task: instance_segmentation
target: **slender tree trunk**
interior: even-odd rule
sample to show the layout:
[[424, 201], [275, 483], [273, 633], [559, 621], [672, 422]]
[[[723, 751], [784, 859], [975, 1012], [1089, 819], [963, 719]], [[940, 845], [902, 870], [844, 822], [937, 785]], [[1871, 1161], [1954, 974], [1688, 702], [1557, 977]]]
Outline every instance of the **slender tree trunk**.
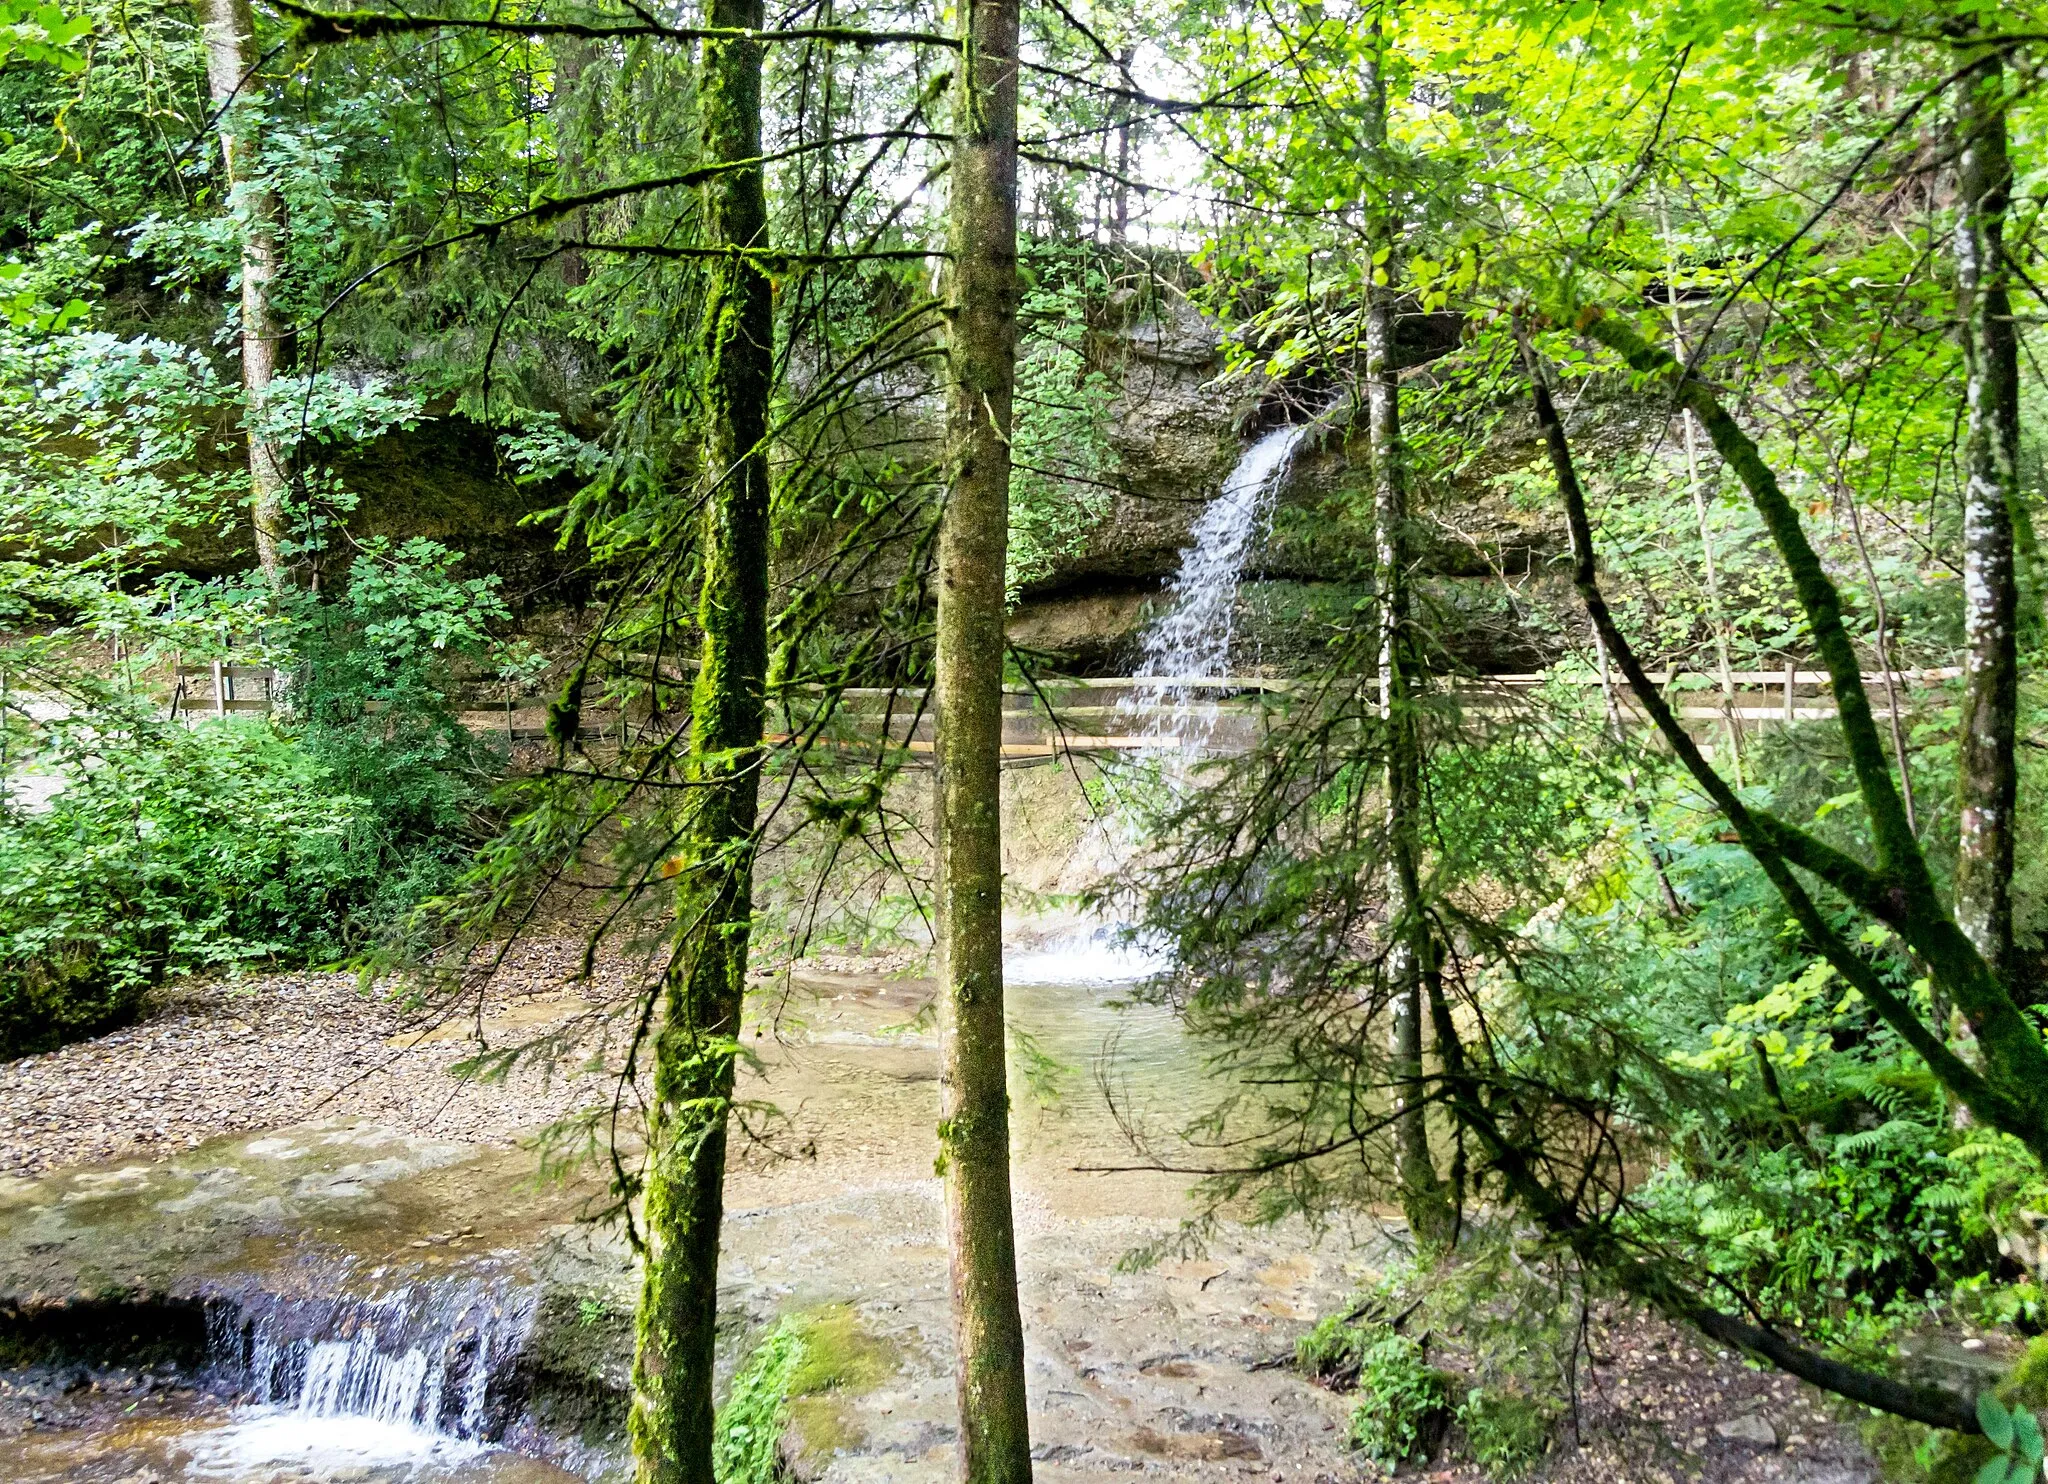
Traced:
[[[1451, 1222], [1428, 1143], [1422, 1037], [1423, 981], [1433, 966], [1434, 940], [1421, 907], [1419, 819], [1421, 807], [1422, 747], [1415, 707], [1419, 679], [1408, 592], [1408, 499], [1394, 352], [1394, 254], [1400, 228], [1390, 204], [1375, 205], [1368, 240], [1378, 266], [1368, 293], [1365, 341], [1368, 427], [1374, 493], [1379, 597], [1381, 693], [1387, 752], [1388, 919], [1392, 937], [1386, 960], [1393, 1005], [1391, 1077], [1400, 1114], [1395, 1126], [1397, 1169], [1410, 1230], [1419, 1243], [1433, 1246], [1448, 1238]], [[1369, 143], [1377, 153], [1386, 150], [1386, 86], [1376, 47], [1367, 78]]]
[[248, 0], [198, 0], [200, 27], [206, 54], [210, 98], [217, 113], [228, 204], [238, 215], [241, 250], [241, 354], [251, 491], [252, 526], [259, 567], [272, 590], [281, 590], [287, 579], [282, 548], [287, 535], [285, 504], [290, 475], [283, 449], [259, 434], [268, 407], [270, 390], [288, 334], [273, 314], [271, 290], [279, 271], [282, 210], [278, 197], [259, 180], [257, 121], [250, 90], [256, 58], [253, 18]]
[[2017, 610], [2012, 503], [2017, 499], [2018, 399], [2017, 336], [2011, 306], [2003, 230], [2013, 179], [2009, 160], [2002, 69], [1995, 53], [1962, 84], [1959, 124], [1964, 135], [1955, 252], [1968, 380], [1964, 507], [1965, 682], [1959, 772], [1961, 826], [1956, 878], [1956, 919], [1996, 975], [2003, 977], [2011, 966], [2013, 831], [2016, 802]]
[[[1731, 766], [1738, 787], [1742, 786], [1742, 750], [1740, 733], [1735, 714], [1735, 689], [1730, 648], [1730, 629], [1721, 593], [1715, 547], [1704, 487], [1699, 468], [1697, 421], [1689, 410], [1680, 411], [1689, 492], [1702, 545], [1704, 571]], [[1660, 202], [1660, 220], [1667, 258], [1666, 300], [1674, 358], [1684, 364], [1688, 355], [1675, 282], [1677, 258], [1667, 210]]]
[[[727, 1128], [746, 978], [767, 651], [769, 472], [766, 443], [773, 329], [770, 283], [757, 266], [735, 254], [710, 265], [703, 312], [705, 510], [702, 529], [701, 654], [692, 700], [690, 764], [694, 780], [682, 888], [677, 901], [679, 950], [664, 990], [664, 1023], [658, 1039], [644, 1222], [647, 1252], [639, 1319], [630, 1428], [638, 1478], [645, 1484], [711, 1484], [716, 1294]], [[760, 154], [761, 45], [750, 41], [717, 41], [704, 44], [700, 105], [706, 161], [757, 160]], [[764, 179], [756, 167], [720, 173], [704, 190], [704, 227], [708, 244], [760, 248], [769, 245]], [[764, 26], [764, 0], [710, 0], [707, 25], [756, 31]]]
[[[1116, 104], [1116, 177], [1113, 183], [1112, 210], [1109, 241], [1119, 247], [1126, 242], [1128, 234], [1130, 195], [1129, 186], [1133, 124], [1131, 120], [1131, 99], [1119, 99]], [[1135, 54], [1135, 46], [1127, 45], [1118, 54], [1118, 80], [1128, 77]]]
[[[580, 37], [566, 35], [553, 38], [554, 86], [549, 110], [559, 168], [555, 192], [568, 195], [580, 189], [583, 162], [581, 140], [587, 127], [583, 119], [571, 117], [568, 105], [577, 92], [589, 58], [589, 43]], [[588, 266], [581, 248], [564, 245], [557, 257], [558, 272], [564, 285], [574, 288], [588, 282]], [[557, 229], [558, 240], [571, 243], [588, 239], [588, 210], [580, 208], [563, 218]], [[575, 100], [579, 112], [589, 107], [582, 99]]]
[[955, 142], [951, 166], [947, 482], [939, 545], [936, 654], [938, 1007], [941, 1042], [941, 1158], [947, 1202], [959, 1409], [961, 1477], [969, 1484], [1020, 1484], [1032, 1477], [1011, 1204], [1001, 936], [1000, 765], [1005, 569], [1017, 312], [1017, 0], [962, 0], [964, 54], [955, 89]]

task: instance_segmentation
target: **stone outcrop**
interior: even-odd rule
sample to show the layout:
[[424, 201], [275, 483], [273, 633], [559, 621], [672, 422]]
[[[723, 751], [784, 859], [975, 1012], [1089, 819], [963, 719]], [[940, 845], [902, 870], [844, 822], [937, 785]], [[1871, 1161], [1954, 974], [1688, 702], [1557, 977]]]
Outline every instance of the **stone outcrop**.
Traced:
[[[1184, 299], [1169, 296], [1154, 315], [1104, 337], [1121, 386], [1108, 435], [1118, 466], [1105, 474], [1118, 493], [1082, 551], [1024, 594], [1010, 620], [1011, 641], [1050, 670], [1099, 675], [1126, 672], [1199, 514], [1217, 494], [1254, 432], [1281, 420], [1298, 420], [1339, 395], [1328, 387], [1298, 387], [1252, 373], [1226, 373], [1219, 330]], [[1438, 665], [1495, 672], [1539, 669], [1568, 648], [1576, 635], [1568, 593], [1554, 568], [1566, 542], [1550, 512], [1515, 507], [1491, 493], [1489, 476], [1535, 457], [1534, 435], [1510, 410], [1467, 475], [1449, 489], [1419, 489], [1415, 507], [1421, 563], [1418, 618], [1433, 631]], [[1268, 674], [1312, 669], [1345, 641], [1372, 593], [1373, 529], [1362, 435], [1339, 424], [1304, 449], [1245, 573], [1236, 614], [1236, 667]], [[1399, 358], [1411, 380], [1428, 376], [1427, 364], [1456, 345], [1460, 325], [1455, 315], [1406, 316]]]

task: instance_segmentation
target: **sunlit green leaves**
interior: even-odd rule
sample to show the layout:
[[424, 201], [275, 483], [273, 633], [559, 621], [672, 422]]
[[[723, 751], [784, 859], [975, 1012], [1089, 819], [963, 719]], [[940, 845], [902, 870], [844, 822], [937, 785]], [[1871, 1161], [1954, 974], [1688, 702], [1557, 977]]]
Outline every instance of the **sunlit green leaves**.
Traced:
[[0, 0], [0, 64], [17, 57], [27, 62], [51, 64], [65, 71], [78, 71], [85, 66], [84, 49], [77, 44], [93, 29], [90, 18], [68, 15], [56, 4], [35, 3], [31, 0]]

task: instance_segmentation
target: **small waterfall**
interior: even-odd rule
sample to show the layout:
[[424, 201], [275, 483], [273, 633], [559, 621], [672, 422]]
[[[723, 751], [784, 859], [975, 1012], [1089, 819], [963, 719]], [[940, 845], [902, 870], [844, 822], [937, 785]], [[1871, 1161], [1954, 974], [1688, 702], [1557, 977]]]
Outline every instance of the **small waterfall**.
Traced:
[[519, 1361], [535, 1316], [534, 1295], [484, 1279], [451, 1277], [394, 1284], [366, 1295], [287, 1298], [264, 1294], [218, 1299], [208, 1307], [209, 1347], [215, 1369], [257, 1406], [250, 1428], [219, 1437], [220, 1444], [241, 1452], [266, 1452], [286, 1440], [296, 1447], [339, 1438], [384, 1449], [445, 1455], [499, 1439], [522, 1403]]
[[1215, 721], [1214, 691], [1187, 683], [1229, 675], [1237, 599], [1243, 562], [1267, 520], [1297, 450], [1313, 424], [1291, 424], [1268, 431], [1246, 450], [1216, 498], [1206, 507], [1192, 529], [1192, 543], [1182, 551], [1180, 569], [1167, 588], [1169, 609], [1146, 631], [1137, 676], [1142, 682], [1125, 705], [1146, 721], [1145, 736], [1197, 749], [1207, 740]]
[[[1264, 434], [1245, 451], [1218, 494], [1195, 522], [1176, 577], [1167, 586], [1168, 609], [1146, 631], [1135, 686], [1119, 707], [1136, 735], [1152, 747], [1199, 755], [1211, 740], [1219, 712], [1215, 690], [1193, 683], [1229, 676], [1242, 565], [1267, 520], [1296, 452], [1314, 424], [1281, 426]], [[1064, 932], [1006, 957], [1005, 979], [1020, 985], [1124, 986], [1161, 974], [1173, 966], [1166, 945], [1145, 940], [1114, 923], [1080, 921]], [[1075, 849], [1093, 880], [1136, 886], [1133, 864], [1144, 851], [1129, 800], [1113, 793], [1111, 806], [1099, 814]], [[1163, 767], [1119, 770], [1127, 784], [1178, 786], [1181, 773], [1170, 761]]]

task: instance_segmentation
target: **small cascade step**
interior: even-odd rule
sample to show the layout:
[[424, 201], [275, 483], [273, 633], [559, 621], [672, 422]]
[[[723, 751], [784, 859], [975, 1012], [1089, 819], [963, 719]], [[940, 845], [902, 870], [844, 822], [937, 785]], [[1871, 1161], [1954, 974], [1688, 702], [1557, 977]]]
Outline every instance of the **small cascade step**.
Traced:
[[214, 1370], [254, 1402], [310, 1419], [356, 1418], [475, 1442], [501, 1438], [524, 1402], [521, 1358], [536, 1315], [532, 1293], [479, 1280], [404, 1283], [365, 1295], [294, 1297], [260, 1294], [215, 1300], [208, 1312], [210, 1362]]

